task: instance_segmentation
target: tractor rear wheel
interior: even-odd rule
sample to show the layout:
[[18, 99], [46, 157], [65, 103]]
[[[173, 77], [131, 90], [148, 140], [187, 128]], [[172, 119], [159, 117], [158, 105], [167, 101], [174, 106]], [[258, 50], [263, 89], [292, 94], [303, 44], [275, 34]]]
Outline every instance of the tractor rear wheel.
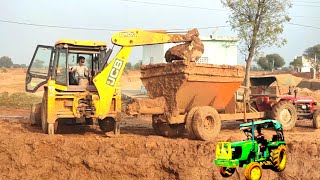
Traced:
[[153, 128], [155, 131], [157, 135], [159, 135], [167, 137], [175, 137], [180, 136], [183, 132], [185, 128], [185, 124], [169, 124], [161, 119], [160, 115], [153, 115], [152, 124]]
[[195, 135], [198, 139], [206, 141], [210, 141], [214, 139], [217, 136], [221, 129], [221, 120], [219, 115], [215, 108], [214, 108], [210, 106], [202, 106], [204, 107], [199, 107], [197, 111], [194, 112], [192, 123], [192, 128]]
[[98, 120], [98, 123], [100, 128], [103, 133], [106, 133], [114, 130], [115, 128], [115, 119], [112, 117], [106, 117], [106, 118]]
[[260, 180], [262, 176], [262, 166], [257, 162], [251, 162], [253, 163], [249, 163], [246, 168], [244, 173], [245, 177], [246, 180]]
[[295, 107], [291, 102], [285, 101], [281, 101], [272, 107], [271, 117], [276, 120], [280, 122], [282, 125], [284, 130], [289, 130], [293, 129], [297, 120], [297, 112]]
[[220, 167], [220, 174], [224, 177], [231, 177], [234, 173], [236, 169], [234, 168]]
[[315, 112], [313, 114], [313, 128], [318, 129], [320, 128], [320, 111], [319, 110], [315, 110]]
[[283, 145], [279, 145], [277, 149], [273, 149], [270, 154], [270, 158], [273, 165], [272, 171], [273, 170], [277, 172], [283, 171], [285, 169], [286, 163], [286, 147]]
[[186, 125], [185, 124], [186, 128], [186, 131], [191, 139], [196, 139], [196, 137], [193, 131], [192, 127], [192, 123], [194, 114], [198, 109], [200, 107], [195, 107], [193, 108], [187, 113], [185, 121]]

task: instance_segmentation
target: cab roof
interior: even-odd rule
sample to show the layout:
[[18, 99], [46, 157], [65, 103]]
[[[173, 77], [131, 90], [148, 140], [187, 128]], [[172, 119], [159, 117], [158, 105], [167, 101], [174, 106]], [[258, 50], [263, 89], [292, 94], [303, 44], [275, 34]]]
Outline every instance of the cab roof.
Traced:
[[[256, 127], [259, 126], [266, 129], [273, 128], [276, 130], [282, 130], [282, 124], [275, 120], [267, 119], [269, 120], [262, 120], [254, 121], [254, 128], [258, 128]], [[253, 127], [252, 126], [252, 122], [248, 122], [250, 123], [246, 123], [240, 124], [240, 128], [241, 130], [249, 128]]]
[[84, 46], [99, 47], [104, 46], [105, 48], [107, 44], [104, 42], [93, 41], [81, 40], [59, 40], [54, 44], [56, 45], [63, 44], [67, 44], [77, 46]]

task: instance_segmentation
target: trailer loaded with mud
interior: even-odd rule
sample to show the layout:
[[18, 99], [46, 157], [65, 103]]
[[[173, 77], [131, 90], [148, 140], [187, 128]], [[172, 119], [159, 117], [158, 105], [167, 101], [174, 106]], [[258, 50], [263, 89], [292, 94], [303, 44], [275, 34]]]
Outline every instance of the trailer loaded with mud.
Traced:
[[149, 98], [135, 98], [127, 107], [127, 114], [131, 115], [152, 114], [152, 123], [154, 131], [159, 135], [173, 137], [181, 135], [185, 130], [193, 138], [208, 141], [213, 140], [218, 134], [221, 128], [221, 120], [228, 120], [261, 119], [272, 118], [284, 123], [284, 129], [288, 130], [292, 129], [297, 118], [296, 110], [294, 105], [287, 102], [287, 99], [283, 99], [274, 103], [268, 108], [262, 108], [261, 103], [272, 96], [265, 94], [259, 95], [255, 94], [255, 97], [251, 103], [247, 104], [247, 110], [243, 110], [243, 101], [237, 102], [236, 92], [239, 88], [244, 79], [244, 66], [238, 66], [202, 64], [188, 61], [174, 61], [171, 63], [166, 63], [143, 65], [141, 68], [141, 79], [148, 93]]

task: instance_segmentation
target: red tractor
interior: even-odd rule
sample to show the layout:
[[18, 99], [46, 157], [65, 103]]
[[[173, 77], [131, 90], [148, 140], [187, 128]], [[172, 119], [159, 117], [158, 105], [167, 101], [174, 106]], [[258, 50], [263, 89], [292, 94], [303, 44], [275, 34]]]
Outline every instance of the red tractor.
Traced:
[[267, 117], [278, 120], [283, 126], [283, 130], [291, 130], [295, 125], [297, 119], [313, 119], [313, 124], [314, 128], [320, 128], [320, 121], [319, 112], [314, 109], [317, 104], [312, 97], [301, 97], [297, 96], [298, 91], [293, 89], [300, 83], [302, 79], [294, 76], [290, 74], [282, 74], [278, 75], [270, 75], [264, 76], [250, 77], [251, 87], [251, 106], [255, 109], [260, 112], [267, 112]]

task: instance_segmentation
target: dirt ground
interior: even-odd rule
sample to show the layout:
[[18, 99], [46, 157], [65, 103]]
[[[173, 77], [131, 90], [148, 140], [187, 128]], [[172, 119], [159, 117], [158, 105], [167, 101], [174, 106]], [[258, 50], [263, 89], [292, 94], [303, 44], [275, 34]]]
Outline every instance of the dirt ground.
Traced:
[[[215, 142], [220, 141], [233, 141], [245, 139], [245, 135], [238, 129], [239, 121], [223, 122], [222, 130], [214, 142], [207, 142], [188, 139], [186, 135], [180, 138], [171, 139], [155, 135], [151, 126], [151, 117], [145, 116], [136, 118], [123, 115], [123, 120], [121, 124], [121, 135], [115, 136], [102, 134], [98, 127], [79, 125], [72, 126], [64, 124], [60, 127], [60, 134], [51, 136], [42, 133], [39, 127], [29, 125], [29, 110], [6, 108], [1, 107], [0, 112], [0, 179], [184, 179], [189, 180], [223, 179], [214, 163], [215, 151]], [[311, 121], [301, 120], [291, 132], [284, 132], [288, 150], [288, 160], [286, 169], [281, 173], [275, 173], [270, 170], [263, 170], [263, 180], [290, 179], [320, 179], [318, 168], [320, 164], [320, 130], [312, 129]], [[11, 93], [24, 91], [24, 70], [12, 70], [12, 74], [0, 73], [0, 92], [7, 91]], [[139, 73], [135, 72], [131, 74], [134, 78], [124, 75], [122, 83], [129, 87], [126, 82], [134, 83], [139, 87], [137, 79]], [[243, 169], [239, 169], [239, 178], [236, 173], [230, 179], [244, 179]], [[271, 132], [267, 132], [267, 137], [271, 136]]]
[[[42, 133], [40, 128], [28, 125], [29, 112], [25, 110], [2, 108], [0, 112], [0, 179], [7, 179], [191, 179], [222, 179], [217, 168], [214, 164], [215, 150], [215, 142], [206, 142], [188, 139], [184, 137], [172, 139], [156, 136], [153, 131], [150, 122], [150, 117], [125, 117], [121, 125], [121, 136], [109, 136], [101, 133], [97, 127], [80, 125], [62, 125], [60, 134], [51, 136]], [[263, 179], [320, 179], [318, 172], [320, 147], [320, 130], [312, 130], [310, 120], [299, 121], [296, 128], [292, 131], [284, 133], [288, 146], [288, 161], [286, 170], [281, 173], [275, 173], [270, 170], [263, 171]], [[216, 141], [242, 140], [246, 137], [238, 129], [239, 122], [223, 122], [223, 129]], [[239, 168], [240, 179], [243, 179], [243, 170]], [[235, 173], [231, 179], [239, 179]]]

